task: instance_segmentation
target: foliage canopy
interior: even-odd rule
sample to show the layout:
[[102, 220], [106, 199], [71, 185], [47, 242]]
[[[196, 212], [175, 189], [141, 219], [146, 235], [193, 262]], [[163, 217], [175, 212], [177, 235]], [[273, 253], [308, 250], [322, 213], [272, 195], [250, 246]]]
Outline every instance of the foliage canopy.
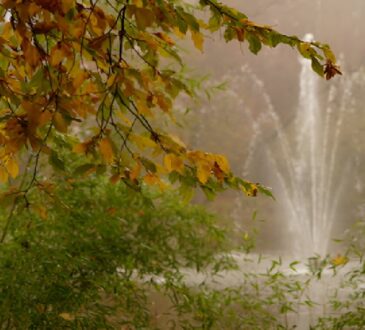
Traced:
[[[25, 179], [15, 184], [10, 193], [25, 198], [32, 187], [46, 190], [50, 171], [45, 170], [47, 161], [57, 171], [65, 171], [65, 164], [59, 151], [65, 149], [84, 157], [84, 162], [75, 170], [76, 175], [108, 171], [112, 182], [122, 181], [138, 189], [142, 182], [164, 188], [166, 181], [160, 179], [168, 177], [171, 182], [178, 182], [182, 193], [189, 197], [194, 187], [200, 186], [209, 196], [218, 190], [229, 187], [243, 190], [247, 195], [256, 195], [257, 191], [270, 192], [258, 185], [234, 176], [224, 156], [191, 149], [175, 136], [163, 130], [158, 119], [162, 114], [174, 123], [174, 101], [182, 92], [194, 98], [196, 87], [185, 73], [184, 64], [179, 54], [179, 39], [190, 38], [198, 50], [203, 51], [205, 35], [221, 30], [227, 42], [233, 40], [247, 43], [250, 51], [256, 55], [263, 46], [273, 47], [283, 44], [296, 48], [302, 56], [311, 60], [313, 69], [328, 79], [339, 72], [335, 64], [336, 60], [328, 45], [317, 42], [305, 42], [294, 36], [283, 35], [266, 25], [259, 25], [249, 20], [246, 15], [215, 0], [202, 0], [194, 6], [184, 1], [140, 0], [96, 0], [92, 1], [58, 0], [26, 0], [22, 1], [2, 0], [0, 7], [1, 20], [0, 27], [0, 181], [4, 182], [23, 174]], [[27, 162], [27, 166], [19, 165]]]

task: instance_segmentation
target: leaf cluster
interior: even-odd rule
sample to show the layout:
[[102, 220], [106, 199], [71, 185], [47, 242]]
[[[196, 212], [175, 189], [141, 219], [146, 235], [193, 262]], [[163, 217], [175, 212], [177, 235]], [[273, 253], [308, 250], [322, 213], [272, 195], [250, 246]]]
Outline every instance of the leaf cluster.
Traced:
[[[174, 101], [181, 93], [194, 97], [196, 86], [184, 72], [184, 64], [180, 56], [179, 39], [191, 39], [196, 48], [202, 51], [206, 34], [222, 29], [227, 41], [248, 42], [250, 51], [257, 54], [263, 45], [270, 47], [284, 44], [297, 48], [302, 56], [310, 59], [316, 72], [329, 78], [340, 72], [335, 64], [335, 57], [328, 46], [317, 42], [304, 42], [296, 37], [281, 34], [270, 27], [249, 21], [245, 14], [213, 0], [203, 0], [195, 7], [181, 1], [145, 0], [97, 0], [93, 1], [55, 0], [18, 1], [2, 0], [0, 8], [0, 105], [0, 180], [4, 182], [26, 171], [18, 165], [28, 156], [32, 175], [29, 184], [19, 189], [27, 193], [31, 185], [36, 185], [44, 171], [39, 164], [46, 158], [57, 171], [63, 169], [58, 150], [66, 146], [72, 152], [85, 156], [84, 170], [88, 174], [97, 172], [100, 167], [108, 167], [112, 182], [122, 181], [138, 188], [145, 183], [165, 188], [165, 177], [181, 186], [181, 191], [188, 199], [195, 187], [201, 187], [208, 196], [212, 196], [218, 191], [228, 188], [240, 189], [249, 196], [255, 196], [260, 191], [269, 195], [269, 191], [256, 184], [234, 176], [225, 157], [191, 149], [175, 136], [164, 131], [156, 118], [162, 114], [174, 123]], [[71, 144], [59, 145], [59, 135], [73, 137]], [[206, 20], [199, 17], [206, 12], [211, 13]]]

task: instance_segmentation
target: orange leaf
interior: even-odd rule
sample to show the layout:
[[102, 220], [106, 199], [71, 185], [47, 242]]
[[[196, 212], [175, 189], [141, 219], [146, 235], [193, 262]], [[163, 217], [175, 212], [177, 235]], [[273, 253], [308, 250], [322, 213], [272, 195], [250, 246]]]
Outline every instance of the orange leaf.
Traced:
[[158, 183], [159, 182], [159, 178], [155, 175], [151, 173], [149, 173], [145, 175], [143, 179], [146, 184], [150, 185], [154, 185]]
[[36, 47], [31, 44], [28, 39], [23, 39], [23, 41], [21, 47], [23, 51], [25, 61], [33, 68], [37, 67], [40, 63], [41, 58], [39, 53]]
[[38, 125], [39, 121], [39, 119], [42, 113], [40, 107], [34, 102], [29, 101], [27, 100], [23, 100], [22, 103], [22, 107], [26, 110], [27, 114], [28, 121], [29, 125], [32, 130], [35, 130]]
[[112, 163], [114, 158], [114, 154], [111, 142], [110, 142], [109, 138], [106, 137], [101, 140], [100, 139], [99, 147], [102, 157], [106, 163], [110, 164]]
[[46, 220], [48, 216], [47, 208], [41, 205], [36, 205], [34, 208], [35, 211], [39, 216], [42, 220]]
[[73, 152], [81, 154], [85, 154], [87, 150], [87, 144], [85, 143], [79, 143], [81, 144], [76, 144], [73, 148]]
[[120, 181], [121, 177], [122, 177], [121, 174], [117, 173], [117, 174], [112, 175], [109, 180], [111, 182], [109, 183], [115, 184]]
[[172, 46], [175, 44], [173, 40], [167, 35], [166, 34], [161, 32], [158, 32], [153, 34], [157, 36], [157, 37], [161, 39], [169, 45]]
[[137, 179], [140, 174], [142, 167], [141, 163], [139, 162], [141, 161], [137, 161], [135, 166], [132, 170], [129, 175], [129, 178], [133, 181]]

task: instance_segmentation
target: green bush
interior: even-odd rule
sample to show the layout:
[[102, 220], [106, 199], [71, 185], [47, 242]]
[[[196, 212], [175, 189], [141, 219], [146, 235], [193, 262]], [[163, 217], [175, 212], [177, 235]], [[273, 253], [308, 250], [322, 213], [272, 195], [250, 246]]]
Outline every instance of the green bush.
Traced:
[[[239, 283], [225, 283], [223, 269], [238, 269], [229, 252], [237, 247], [228, 232], [217, 226], [217, 218], [200, 207], [183, 202], [180, 195], [168, 190], [162, 193], [146, 187], [137, 192], [122, 184], [112, 184], [101, 175], [77, 181], [64, 177], [52, 186], [45, 185], [40, 189], [35, 189], [24, 198], [18, 196], [5, 240], [0, 244], [0, 329], [263, 329], [287, 327], [286, 315], [295, 311], [306, 287], [295, 278], [288, 277], [278, 269], [282, 262], [274, 261], [266, 273], [259, 274], [250, 266], [238, 272]], [[5, 228], [8, 221], [6, 213], [1, 218], [1, 228]], [[206, 281], [191, 281], [198, 273]], [[252, 243], [244, 234], [244, 242]], [[190, 273], [190, 279], [183, 278], [186, 273]]]
[[[174, 296], [177, 287], [183, 287], [180, 270], [187, 267], [201, 269], [215, 262], [216, 269], [224, 265], [223, 261], [217, 262], [215, 252], [229, 249], [223, 231], [216, 227], [214, 217], [199, 207], [188, 205], [180, 200], [179, 196], [171, 192], [161, 193], [148, 191], [136, 192], [121, 184], [114, 185], [99, 177], [76, 182], [61, 180], [55, 186], [29, 196], [26, 205], [20, 201], [11, 220], [6, 240], [2, 243], [0, 253], [0, 328], [8, 329], [115, 328], [117, 323], [128, 324], [134, 328], [150, 327], [151, 317], [148, 305], [148, 291], [164, 288], [166, 296]], [[161, 277], [164, 283], [161, 287]]]

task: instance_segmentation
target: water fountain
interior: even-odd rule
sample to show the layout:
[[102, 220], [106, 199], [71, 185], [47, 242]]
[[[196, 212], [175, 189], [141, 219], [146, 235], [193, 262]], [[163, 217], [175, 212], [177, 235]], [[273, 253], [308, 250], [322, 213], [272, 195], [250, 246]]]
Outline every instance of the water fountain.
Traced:
[[[228, 153], [236, 172], [240, 172], [243, 177], [252, 179], [272, 187], [276, 199], [274, 212], [269, 211], [266, 215], [268, 226], [272, 226], [272, 217], [282, 218], [280, 226], [285, 228], [286, 234], [278, 240], [288, 241], [286, 248], [292, 257], [309, 257], [315, 254], [326, 255], [333, 235], [332, 230], [334, 224], [354, 221], [354, 216], [343, 207], [346, 203], [354, 209], [358, 206], [349, 204], [347, 195], [351, 195], [355, 185], [361, 188], [361, 184], [354, 182], [354, 142], [348, 143], [354, 136], [351, 126], [354, 122], [356, 100], [351, 94], [358, 88], [363, 88], [363, 73], [347, 73], [335, 82], [326, 82], [314, 73], [308, 60], [300, 58], [299, 84], [296, 107], [279, 112], [273, 104], [264, 84], [248, 66], [244, 66], [238, 71], [228, 73], [217, 82], [228, 81], [227, 89], [213, 102], [208, 103], [198, 123], [205, 123], [199, 132], [198, 145], [212, 151]], [[242, 223], [242, 214], [248, 204], [239, 195], [232, 215]], [[203, 143], [210, 140], [212, 130], [226, 138], [220, 140], [220, 147]], [[260, 213], [265, 207], [260, 204], [258, 208]]]
[[257, 130], [256, 137], [252, 144], [250, 156], [246, 165], [246, 170], [260, 137], [260, 120], [271, 120], [274, 128], [275, 142], [264, 145], [266, 156], [271, 165], [271, 172], [277, 185], [274, 189], [278, 198], [283, 215], [288, 221], [290, 231], [294, 238], [294, 249], [306, 257], [317, 253], [323, 255], [328, 252], [328, 248], [331, 237], [332, 226], [336, 221], [336, 216], [340, 202], [341, 195], [345, 186], [344, 182], [350, 169], [351, 161], [347, 158], [340, 159], [340, 148], [342, 127], [348, 112], [350, 112], [352, 80], [348, 79], [343, 83], [341, 103], [335, 105], [335, 96], [336, 90], [334, 86], [330, 88], [325, 107], [321, 105], [319, 83], [319, 78], [313, 73], [308, 60], [300, 59], [301, 70], [299, 80], [299, 102], [293, 119], [284, 126], [268, 100], [268, 109], [263, 119], [253, 120]]

